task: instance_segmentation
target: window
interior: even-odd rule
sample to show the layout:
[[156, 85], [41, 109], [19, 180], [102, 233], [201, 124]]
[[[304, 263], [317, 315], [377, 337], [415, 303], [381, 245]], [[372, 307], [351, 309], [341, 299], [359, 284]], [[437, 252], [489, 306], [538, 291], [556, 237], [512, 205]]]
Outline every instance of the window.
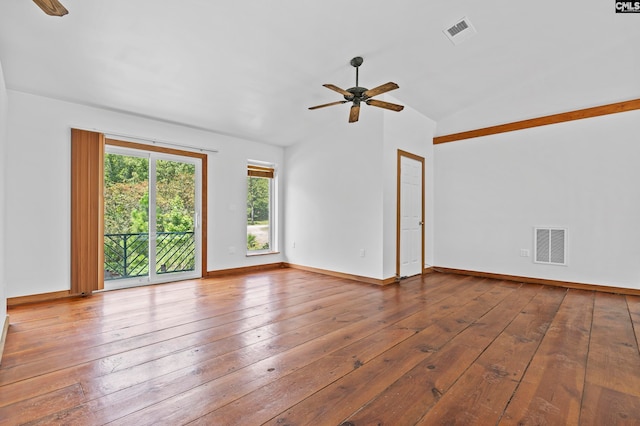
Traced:
[[274, 208], [275, 169], [273, 165], [254, 162], [249, 162], [247, 169], [247, 254], [258, 254], [275, 252], [275, 244], [274, 237], [275, 233]]

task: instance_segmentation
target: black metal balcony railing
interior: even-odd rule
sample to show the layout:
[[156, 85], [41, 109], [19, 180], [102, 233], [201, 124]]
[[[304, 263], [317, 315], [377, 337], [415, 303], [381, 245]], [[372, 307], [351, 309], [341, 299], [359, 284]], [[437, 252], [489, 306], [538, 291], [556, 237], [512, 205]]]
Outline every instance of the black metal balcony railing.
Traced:
[[[149, 233], [128, 233], [124, 234], [104, 234], [104, 280], [109, 280], [145, 276], [149, 274]], [[159, 274], [188, 271], [193, 271], [195, 267], [195, 243], [194, 232], [157, 232], [156, 237], [156, 261], [155, 272]]]

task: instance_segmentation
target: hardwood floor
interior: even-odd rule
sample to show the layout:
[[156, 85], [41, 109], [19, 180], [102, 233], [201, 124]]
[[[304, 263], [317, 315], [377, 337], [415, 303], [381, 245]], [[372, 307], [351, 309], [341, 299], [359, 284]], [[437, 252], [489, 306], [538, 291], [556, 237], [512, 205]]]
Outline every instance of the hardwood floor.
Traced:
[[440, 273], [411, 278], [398, 285], [378, 287], [293, 269], [281, 269], [248, 275], [192, 281], [101, 293], [88, 297], [9, 308], [11, 324], [0, 371], [0, 424], [129, 425], [412, 425], [459, 424], [496, 425], [591, 425], [640, 424], [640, 297], [572, 290]]

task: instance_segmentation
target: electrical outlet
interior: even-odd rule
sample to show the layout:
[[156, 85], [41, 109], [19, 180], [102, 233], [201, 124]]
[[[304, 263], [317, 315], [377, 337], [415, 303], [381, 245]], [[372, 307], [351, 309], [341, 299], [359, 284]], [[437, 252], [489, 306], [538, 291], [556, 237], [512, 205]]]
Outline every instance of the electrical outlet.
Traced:
[[296, 243], [295, 240], [292, 244], [292, 248], [296, 248]]
[[366, 253], [365, 249], [360, 249], [360, 257], [365, 257]]
[[520, 256], [523, 257], [529, 257], [529, 250], [527, 249], [520, 249]]
[[235, 246], [229, 246], [228, 249], [228, 254], [232, 255], [236, 253], [236, 249]]

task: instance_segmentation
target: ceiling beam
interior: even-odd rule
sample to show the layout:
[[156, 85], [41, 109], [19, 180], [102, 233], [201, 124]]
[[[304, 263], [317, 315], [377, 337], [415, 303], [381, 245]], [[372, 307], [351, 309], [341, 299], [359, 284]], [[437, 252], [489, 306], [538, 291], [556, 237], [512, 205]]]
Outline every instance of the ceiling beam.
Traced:
[[433, 137], [433, 145], [457, 141], [467, 139], [514, 131], [553, 124], [582, 119], [623, 112], [640, 109], [640, 99], [632, 100], [567, 112], [530, 119], [499, 125], [468, 131], [452, 134]]

